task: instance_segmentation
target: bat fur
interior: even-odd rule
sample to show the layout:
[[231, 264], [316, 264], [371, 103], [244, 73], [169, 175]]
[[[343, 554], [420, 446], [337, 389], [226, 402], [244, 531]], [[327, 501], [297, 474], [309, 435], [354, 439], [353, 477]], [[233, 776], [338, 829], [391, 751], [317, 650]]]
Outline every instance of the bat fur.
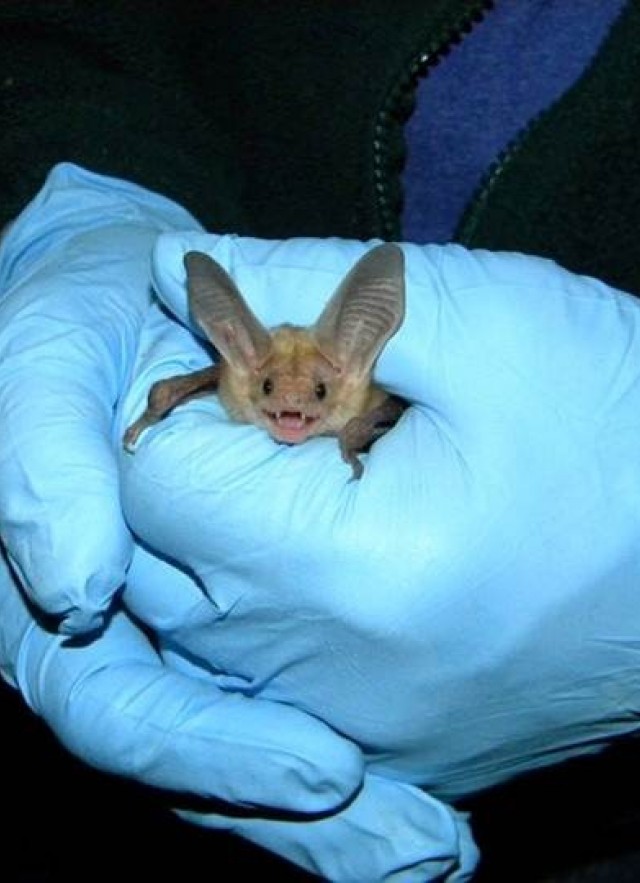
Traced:
[[337, 436], [343, 459], [351, 465], [354, 478], [361, 478], [363, 467], [358, 455], [397, 421], [406, 405], [374, 383], [371, 374], [378, 355], [404, 319], [404, 255], [397, 245], [383, 244], [368, 251], [345, 277], [314, 325], [307, 328], [286, 324], [267, 330], [251, 311], [228, 273], [206, 253], [192, 251], [185, 255], [189, 304], [192, 314], [220, 355], [220, 362], [199, 371], [158, 381], [151, 387], [145, 412], [125, 431], [124, 448], [131, 452], [143, 430], [162, 419], [175, 407], [193, 398], [215, 392], [232, 420], [263, 427], [276, 441], [296, 445], [316, 435]]

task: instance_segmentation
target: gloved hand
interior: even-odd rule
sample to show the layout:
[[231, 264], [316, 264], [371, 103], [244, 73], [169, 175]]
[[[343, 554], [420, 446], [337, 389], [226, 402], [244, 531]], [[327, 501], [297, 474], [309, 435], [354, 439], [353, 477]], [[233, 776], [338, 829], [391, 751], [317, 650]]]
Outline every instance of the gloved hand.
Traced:
[[[122, 455], [124, 508], [130, 524], [148, 547], [160, 553], [155, 581], [131, 570], [126, 603], [155, 629], [173, 665], [204, 672], [229, 693], [272, 699], [306, 710], [363, 747], [371, 781], [412, 783], [443, 799], [460, 798], [523, 771], [601, 748], [616, 737], [637, 732], [640, 675], [636, 636], [640, 622], [640, 533], [638, 506], [640, 479], [640, 304], [629, 296], [540, 260], [524, 256], [406, 245], [407, 316], [378, 361], [377, 380], [412, 404], [396, 427], [372, 447], [359, 482], [340, 459], [335, 439], [317, 438], [297, 447], [278, 446], [262, 430], [229, 422], [215, 397], [186, 403], [140, 437], [135, 455]], [[206, 250], [229, 270], [259, 318], [268, 326], [286, 320], [308, 324], [367, 244], [301, 240], [282, 243], [191, 233], [160, 236], [154, 259], [154, 282], [163, 301], [186, 323], [183, 254], [190, 249]], [[205, 366], [212, 355], [181, 324], [169, 325], [158, 311], [145, 326], [135, 382], [123, 408], [121, 431], [140, 413], [153, 380]], [[223, 821], [213, 815], [202, 822], [227, 825], [296, 859], [310, 847], [310, 825], [292, 832], [259, 819]], [[193, 586], [171, 582], [176, 567], [193, 576]], [[341, 841], [347, 857], [361, 844], [352, 836]], [[389, 797], [378, 805], [397, 809]]]
[[[415, 787], [364, 773], [362, 749], [306, 709], [255, 697], [233, 685], [244, 667], [214, 678], [197, 655], [186, 662], [180, 643], [173, 651], [166, 635], [185, 626], [208, 637], [212, 605], [193, 578], [134, 544], [120, 510], [116, 453], [121, 445], [121, 429], [112, 426], [119, 395], [130, 379], [140, 331], [149, 309], [148, 260], [157, 232], [198, 226], [181, 208], [140, 188], [64, 165], [54, 168], [42, 191], [11, 227], [0, 248], [0, 528], [8, 560], [0, 559], [0, 670], [72, 751], [96, 766], [158, 786], [228, 801], [231, 805], [253, 811], [240, 823], [239, 832], [336, 881], [467, 879], [477, 857], [464, 818]], [[126, 576], [132, 583], [125, 593], [134, 611], [158, 590], [145, 617], [161, 628], [164, 660], [118, 603]], [[176, 328], [154, 311], [144, 329], [141, 359], [160, 352]], [[235, 827], [238, 809], [228, 815], [197, 818], [216, 827]], [[60, 635], [43, 626], [38, 607], [58, 622]], [[286, 812], [298, 813], [297, 821], [285, 821]]]

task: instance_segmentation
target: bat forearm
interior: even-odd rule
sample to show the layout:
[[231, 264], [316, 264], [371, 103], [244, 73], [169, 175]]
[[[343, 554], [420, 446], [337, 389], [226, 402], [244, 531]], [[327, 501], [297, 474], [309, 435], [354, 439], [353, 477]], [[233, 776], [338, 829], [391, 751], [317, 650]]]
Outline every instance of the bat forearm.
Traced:
[[344, 460], [352, 466], [354, 478], [360, 478], [363, 472], [363, 466], [356, 454], [366, 451], [374, 441], [386, 433], [398, 420], [406, 408], [406, 404], [398, 397], [389, 395], [378, 405], [363, 414], [351, 419], [338, 434], [341, 453]]
[[179, 375], [154, 383], [149, 392], [147, 406], [142, 415], [126, 430], [123, 441], [125, 449], [131, 450], [142, 432], [150, 426], [160, 421], [178, 405], [193, 398], [209, 394], [217, 390], [219, 381], [219, 365], [214, 365], [186, 375]]

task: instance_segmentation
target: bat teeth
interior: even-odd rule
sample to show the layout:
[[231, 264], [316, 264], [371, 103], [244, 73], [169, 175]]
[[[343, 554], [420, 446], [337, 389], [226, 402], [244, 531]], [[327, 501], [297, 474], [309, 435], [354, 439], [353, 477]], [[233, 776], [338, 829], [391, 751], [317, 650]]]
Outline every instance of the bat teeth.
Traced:
[[280, 410], [263, 412], [267, 422], [268, 430], [275, 440], [288, 444], [299, 444], [317, 432], [316, 426], [320, 416], [307, 413], [303, 411], [290, 409]]
[[317, 415], [309, 414], [303, 411], [297, 410], [278, 410], [276, 411], [266, 411], [265, 413], [271, 421], [279, 425], [299, 425], [300, 427], [314, 423], [318, 419]]

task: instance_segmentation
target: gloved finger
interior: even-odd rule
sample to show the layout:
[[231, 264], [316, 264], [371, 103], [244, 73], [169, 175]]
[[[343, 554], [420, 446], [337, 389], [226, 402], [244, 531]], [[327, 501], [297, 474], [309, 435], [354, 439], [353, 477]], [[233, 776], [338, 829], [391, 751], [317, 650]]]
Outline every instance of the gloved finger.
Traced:
[[122, 614], [115, 616], [99, 640], [75, 646], [37, 625], [14, 584], [5, 560], [0, 560], [0, 668], [5, 678], [18, 687], [33, 710], [44, 718], [61, 742], [84, 761], [103, 770], [133, 778], [150, 785], [209, 798], [213, 797], [238, 805], [308, 813], [326, 811], [346, 801], [360, 785], [363, 769], [359, 750], [316, 719], [288, 706], [221, 691], [208, 679], [190, 677], [165, 667], [145, 636]]
[[179, 815], [186, 820], [210, 828], [228, 830], [281, 855], [307, 870], [335, 883], [422, 883], [435, 880], [459, 883], [471, 879], [478, 860], [478, 852], [465, 817], [446, 805], [410, 785], [367, 775], [362, 789], [350, 804], [336, 813], [317, 819], [302, 821], [287, 821], [255, 817], [225, 817], [221, 815], [179, 811]]
[[62, 617], [61, 631], [72, 635], [97, 627], [116, 590], [121, 586], [133, 546], [119, 504], [118, 477], [111, 433], [114, 407], [132, 369], [141, 324], [151, 298], [148, 279], [150, 250], [159, 231], [187, 225], [189, 215], [165, 199], [123, 182], [92, 175], [67, 164], [55, 168], [37, 197], [12, 224], [2, 244], [0, 259], [0, 416], [3, 443], [0, 452], [0, 528], [11, 560], [30, 598], [47, 612]]

